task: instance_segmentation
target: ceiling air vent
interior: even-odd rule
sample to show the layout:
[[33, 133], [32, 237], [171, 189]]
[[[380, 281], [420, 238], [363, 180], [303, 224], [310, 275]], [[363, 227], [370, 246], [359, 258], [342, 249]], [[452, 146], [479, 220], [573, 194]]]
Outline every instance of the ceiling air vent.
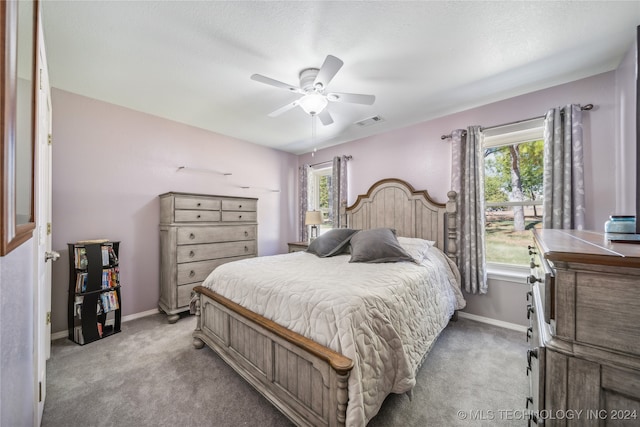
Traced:
[[383, 120], [383, 118], [377, 115], [372, 117], [364, 119], [355, 123], [356, 124], [363, 127], [372, 125], [378, 122], [384, 121]]

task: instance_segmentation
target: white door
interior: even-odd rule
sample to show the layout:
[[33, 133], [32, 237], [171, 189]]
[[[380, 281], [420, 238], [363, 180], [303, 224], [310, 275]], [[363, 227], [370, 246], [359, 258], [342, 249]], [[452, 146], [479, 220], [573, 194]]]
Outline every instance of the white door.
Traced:
[[[51, 226], [51, 115], [51, 101], [46, 58], [43, 43], [40, 43], [39, 83], [37, 121], [37, 142], [35, 152], [35, 181], [36, 185], [35, 204], [37, 247], [35, 258], [36, 266], [35, 270], [37, 283], [35, 289], [36, 319], [35, 324], [34, 360], [36, 372], [35, 399], [37, 407], [36, 418], [36, 427], [40, 426], [42, 418], [46, 393], [46, 362], [50, 356], [51, 330], [50, 322], [52, 263], [59, 255], [52, 251]], [[40, 35], [42, 41], [42, 33]]]

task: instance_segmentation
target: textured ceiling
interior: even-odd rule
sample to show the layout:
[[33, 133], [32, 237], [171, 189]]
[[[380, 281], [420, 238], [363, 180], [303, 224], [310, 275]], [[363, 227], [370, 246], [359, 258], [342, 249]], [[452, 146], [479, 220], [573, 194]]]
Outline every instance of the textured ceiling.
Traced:
[[[42, 5], [43, 22], [51, 83], [53, 87], [285, 151], [299, 153], [368, 136], [615, 69], [632, 44], [640, 21], [640, 2], [586, 1], [441, 2], [433, 1], [288, 1], [44, 1]], [[328, 108], [335, 122], [328, 126], [318, 125], [316, 139], [311, 139], [311, 118], [298, 107], [274, 118], [266, 115], [300, 96], [250, 79], [255, 72], [296, 86], [301, 69], [320, 66], [329, 53], [343, 60], [345, 64], [328, 86], [329, 91], [374, 94], [377, 101], [372, 105], [330, 103]], [[378, 114], [384, 120], [365, 128], [355, 122]]]

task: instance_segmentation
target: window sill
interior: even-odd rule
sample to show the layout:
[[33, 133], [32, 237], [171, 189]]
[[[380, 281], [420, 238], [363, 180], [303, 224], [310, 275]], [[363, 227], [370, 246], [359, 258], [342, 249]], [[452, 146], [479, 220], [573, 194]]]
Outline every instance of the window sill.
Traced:
[[497, 280], [515, 283], [528, 286], [527, 277], [530, 273], [529, 267], [523, 266], [505, 264], [495, 263], [487, 263], [487, 278], [490, 280]]

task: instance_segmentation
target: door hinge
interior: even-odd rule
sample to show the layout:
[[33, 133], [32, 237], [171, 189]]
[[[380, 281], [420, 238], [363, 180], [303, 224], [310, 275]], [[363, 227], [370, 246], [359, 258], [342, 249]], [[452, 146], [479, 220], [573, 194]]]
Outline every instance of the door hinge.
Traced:
[[52, 145], [52, 135], [50, 134], [48, 134], [48, 145]]
[[49, 310], [46, 315], [46, 325], [50, 325], [51, 323], [51, 313]]
[[42, 383], [40, 380], [39, 385], [39, 400], [37, 401], [42, 402]]
[[50, 222], [48, 222], [47, 225], [47, 235], [51, 235], [52, 230], [52, 226]]

